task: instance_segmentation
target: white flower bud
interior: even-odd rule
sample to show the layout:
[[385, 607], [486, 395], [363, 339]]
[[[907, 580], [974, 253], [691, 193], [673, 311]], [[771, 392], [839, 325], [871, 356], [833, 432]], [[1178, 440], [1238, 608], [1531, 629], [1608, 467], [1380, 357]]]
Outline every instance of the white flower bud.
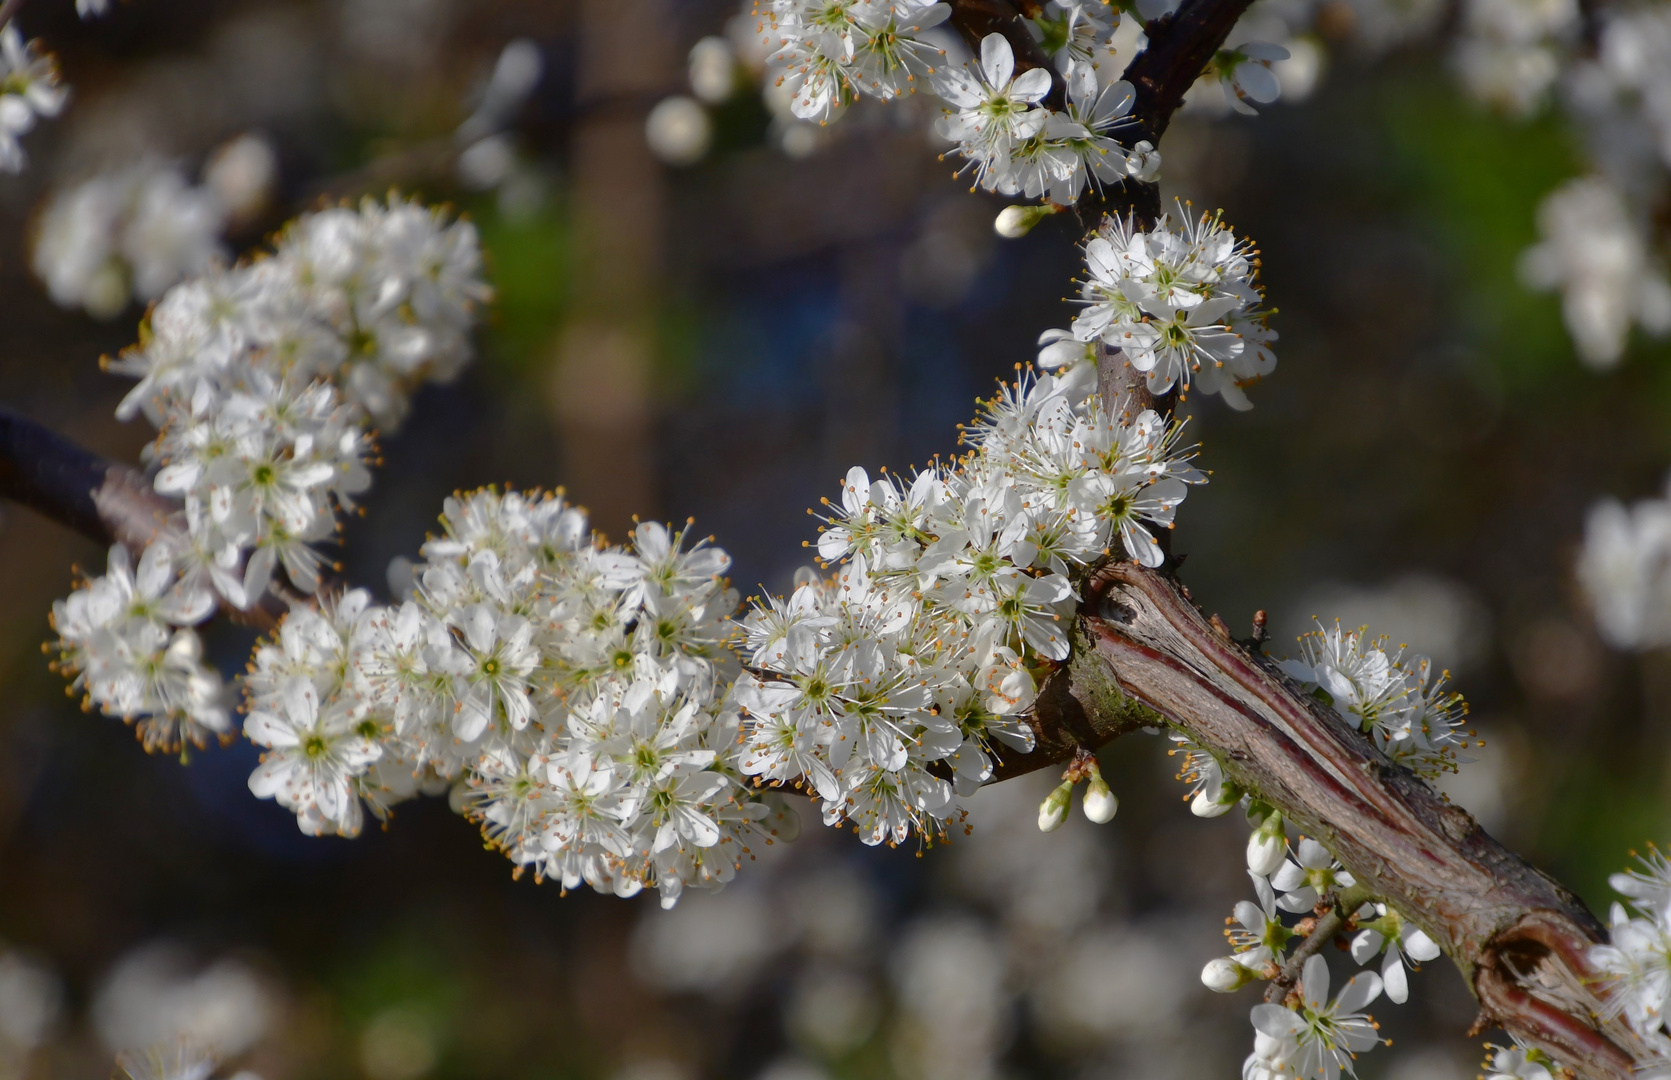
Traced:
[[1213, 959], [1207, 963], [1201, 973], [1201, 981], [1210, 990], [1216, 993], [1232, 993], [1240, 989], [1255, 978], [1255, 974], [1230, 957]]
[[1118, 808], [1118, 799], [1097, 772], [1093, 774], [1082, 801], [1082, 807], [1087, 818], [1098, 824], [1105, 824], [1114, 817]]
[[1044, 218], [1058, 212], [1060, 208], [1052, 204], [1047, 203], [1039, 205], [1012, 205], [1007, 207], [998, 214], [994, 222], [994, 230], [999, 236], [1010, 239], [1015, 239], [1024, 236]]
[[1283, 864], [1286, 853], [1286, 842], [1281, 813], [1272, 812], [1250, 836], [1247, 847], [1247, 864], [1250, 872], [1262, 877], [1267, 877], [1277, 871]]
[[994, 223], [994, 230], [999, 236], [1010, 239], [1020, 238], [1028, 233], [1034, 224], [1026, 206], [1012, 205], [1003, 209], [997, 216]]
[[1050, 832], [1060, 827], [1066, 820], [1069, 812], [1071, 796], [1075, 785], [1072, 781], [1065, 781], [1054, 789], [1040, 805], [1038, 821], [1038, 826], [1041, 832]]

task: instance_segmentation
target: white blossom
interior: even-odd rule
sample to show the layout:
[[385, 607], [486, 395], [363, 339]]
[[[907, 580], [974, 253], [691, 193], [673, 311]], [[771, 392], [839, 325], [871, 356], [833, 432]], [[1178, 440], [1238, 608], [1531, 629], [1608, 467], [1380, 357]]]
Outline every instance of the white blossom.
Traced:
[[1593, 505], [1586, 516], [1584, 542], [1575, 568], [1603, 638], [1616, 648], [1640, 650], [1671, 644], [1671, 499], [1643, 499], [1628, 507], [1610, 499]]
[[1526, 116], [1542, 104], [1561, 70], [1565, 54], [1579, 28], [1580, 15], [1577, 0], [1469, 0], [1462, 8], [1464, 28], [1451, 59], [1466, 89], [1476, 98], [1514, 115]]
[[68, 91], [60, 85], [55, 59], [49, 54], [39, 54], [33, 41], [25, 43], [14, 22], [7, 22], [0, 30], [0, 171], [15, 173], [22, 171], [27, 158], [20, 144], [20, 137], [32, 129], [38, 117], [54, 117], [61, 111], [68, 97]]
[[202, 661], [202, 645], [190, 625], [203, 619], [213, 607], [213, 596], [180, 580], [168, 545], [156, 542], [147, 548], [135, 568], [125, 547], [112, 547], [106, 574], [85, 580], [67, 599], [55, 602], [51, 622], [58, 635], [59, 668], [73, 677], [72, 688], [82, 690], [87, 705], [134, 724], [138, 735], [148, 748], [180, 753], [186, 743], [201, 747], [211, 738], [226, 739], [231, 729], [222, 678]]
[[1663, 268], [1652, 259], [1642, 223], [1635, 220], [1624, 198], [1606, 179], [1593, 176], [1570, 181], [1545, 198], [1537, 214], [1542, 241], [1523, 254], [1519, 269], [1524, 282], [1537, 289], [1561, 291], [1564, 320], [1584, 363], [1598, 370], [1613, 367], [1621, 359], [1633, 324], [1661, 337], [1671, 331], [1671, 288]]
[[1214, 63], [1225, 88], [1226, 99], [1236, 111], [1249, 115], [1257, 114], [1254, 106], [1273, 103], [1281, 95], [1281, 84], [1271, 64], [1290, 59], [1290, 51], [1282, 46], [1265, 42], [1251, 41], [1223, 51]]
[[1387, 651], [1385, 640], [1369, 640], [1366, 628], [1348, 631], [1337, 624], [1330, 628], [1321, 627], [1301, 637], [1302, 658], [1281, 661], [1281, 668], [1307, 690], [1329, 702], [1340, 715], [1365, 732], [1388, 757], [1430, 781], [1472, 759], [1461, 755], [1468, 733], [1461, 727], [1468, 707], [1460, 695], [1444, 689], [1449, 673], [1437, 672], [1430, 658]]
[[978, 64], [971, 67], [946, 67], [936, 74], [935, 90], [953, 109], [936, 125], [939, 134], [958, 145], [958, 150], [975, 167], [977, 183], [989, 190], [1013, 189], [1011, 155], [1022, 142], [1042, 132], [1052, 113], [1038, 104], [1051, 89], [1050, 71], [1034, 67], [1017, 75], [1013, 47], [999, 34], [988, 34], [982, 41]]
[[1365, 904], [1358, 914], [1358, 923], [1362, 928], [1351, 940], [1350, 949], [1353, 959], [1361, 965], [1384, 953], [1380, 974], [1387, 997], [1395, 1003], [1402, 1004], [1408, 1000], [1408, 981], [1404, 970], [1406, 959], [1413, 964], [1436, 959], [1440, 954], [1439, 947], [1422, 931], [1384, 903]]
[[1134, 219], [1107, 219], [1085, 248], [1087, 277], [1081, 290], [1086, 309], [1073, 321], [1073, 334], [1082, 341], [1102, 341], [1144, 375], [1150, 393], [1163, 394], [1175, 388], [1220, 394], [1233, 408], [1251, 408], [1243, 389], [1272, 371], [1276, 361], [1267, 344], [1277, 336], [1266, 325], [1251, 244], [1237, 239], [1216, 215], [1191, 218], [1180, 204], [1177, 226], [1169, 213], [1147, 231], [1137, 228]]
[[1661, 1034], [1667, 1005], [1671, 1000], [1671, 903], [1671, 877], [1664, 855], [1652, 848], [1648, 857], [1640, 861], [1640, 868], [1611, 876], [1610, 883], [1631, 901], [1629, 907], [1615, 902], [1610, 917], [1610, 942], [1590, 948], [1589, 960], [1603, 975], [1603, 996], [1609, 1015], [1623, 1014], [1633, 1031], [1649, 1040]]
[[1371, 1049], [1380, 1041], [1370, 1018], [1361, 1011], [1381, 994], [1382, 986], [1378, 975], [1363, 972], [1351, 979], [1334, 999], [1330, 1001], [1328, 963], [1319, 955], [1307, 959], [1301, 979], [1302, 1001], [1297, 1009], [1271, 1003], [1254, 1006], [1251, 1017], [1256, 1032], [1255, 1049], [1243, 1065], [1243, 1080], [1277, 1080], [1291, 1076], [1303, 1080], [1336, 1080], [1342, 1071], [1355, 1076], [1354, 1056]]
[[919, 79], [936, 73], [943, 53], [918, 35], [946, 20], [950, 5], [912, 0], [762, 0], [757, 9], [761, 34], [771, 52], [769, 63], [776, 72], [776, 83], [789, 91], [793, 116], [806, 120], [827, 121], [833, 114], [862, 94], [885, 100], [914, 90]]
[[1338, 889], [1350, 888], [1356, 884], [1355, 878], [1338, 863], [1324, 846], [1311, 838], [1302, 838], [1294, 853], [1294, 859], [1286, 860], [1270, 877], [1270, 885], [1277, 894], [1276, 906], [1287, 912], [1302, 914], [1310, 911], [1322, 900]]
[[1518, 1045], [1505, 1047], [1487, 1044], [1491, 1052], [1485, 1066], [1484, 1080], [1557, 1080], [1564, 1075], [1557, 1063], [1541, 1050]]

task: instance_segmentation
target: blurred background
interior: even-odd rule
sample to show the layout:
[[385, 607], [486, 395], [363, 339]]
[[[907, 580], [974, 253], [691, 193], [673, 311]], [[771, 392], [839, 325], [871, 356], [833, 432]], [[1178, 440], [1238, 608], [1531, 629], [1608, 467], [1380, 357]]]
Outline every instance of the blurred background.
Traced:
[[[57, 54], [74, 96], [65, 114], [26, 137], [30, 169], [0, 180], [0, 401], [109, 455], [134, 462], [151, 431], [111, 418], [126, 385], [96, 363], [125, 346], [171, 265], [249, 250], [292, 215], [328, 200], [400, 190], [454, 203], [480, 226], [498, 298], [463, 381], [422, 391], [343, 547], [347, 579], [382, 592], [390, 559], [415, 553], [448, 492], [489, 482], [566, 487], [617, 537], [633, 515], [696, 521], [734, 555], [739, 588], [786, 589], [814, 525], [804, 514], [850, 465], [903, 467], [949, 451], [976, 398], [1031, 357], [1038, 332], [1068, 323], [1079, 226], [1058, 216], [1017, 242], [993, 236], [999, 200], [971, 195], [924, 133], [925, 103], [865, 104], [830, 129], [784, 123], [750, 86], [749, 51], [727, 44], [730, 0], [133, 0], [82, 23], [67, 0], [31, 0], [20, 22]], [[1037, 775], [980, 794], [970, 836], [929, 852], [872, 850], [809, 819], [799, 842], [770, 849], [723, 894], [689, 894], [674, 910], [520, 882], [440, 800], [404, 805], [388, 829], [351, 841], [302, 837], [290, 814], [245, 789], [257, 752], [245, 743], [176, 760], [150, 757], [114, 722], [79, 712], [40, 654], [50, 602], [104, 553], [61, 527], [7, 505], [0, 538], [0, 1077], [105, 1077], [114, 1052], [190, 1033], [264, 1079], [963, 1080], [1233, 1077], [1248, 1047], [1247, 997], [1215, 998], [1196, 980], [1232, 904], [1246, 894], [1240, 822], [1191, 818], [1162, 740], [1137, 736], [1106, 748], [1102, 765], [1124, 806], [1113, 824], [1037, 833], [1034, 810], [1052, 781]], [[1516, 282], [1540, 197], [1580, 165], [1558, 121], [1495, 117], [1462, 97], [1422, 39], [1369, 58], [1334, 19], [1295, 98], [1254, 118], [1187, 112], [1163, 144], [1165, 190], [1217, 208], [1261, 245], [1281, 364], [1241, 415], [1212, 398], [1189, 403], [1212, 483], [1190, 499], [1174, 539], [1195, 597], [1241, 633], [1257, 607], [1271, 611], [1279, 655], [1315, 615], [1390, 634], [1452, 669], [1488, 744], [1449, 789], [1495, 833], [1573, 886], [1600, 912], [1627, 849], [1670, 836], [1671, 662], [1611, 654], [1596, 636], [1569, 569], [1589, 503], [1656, 493], [1671, 456], [1671, 347], [1636, 340], [1620, 368], [1601, 376], [1578, 364], [1554, 301]], [[1374, 1010], [1394, 1045], [1359, 1064], [1365, 1078], [1462, 1080], [1478, 1071], [1467, 991], [1443, 961], [1414, 978], [1411, 1004]], [[196, 226], [75, 261], [53, 208], [100, 177], [109, 186], [159, 184]], [[227, 672], [241, 667], [252, 636], [217, 625], [210, 646]]]

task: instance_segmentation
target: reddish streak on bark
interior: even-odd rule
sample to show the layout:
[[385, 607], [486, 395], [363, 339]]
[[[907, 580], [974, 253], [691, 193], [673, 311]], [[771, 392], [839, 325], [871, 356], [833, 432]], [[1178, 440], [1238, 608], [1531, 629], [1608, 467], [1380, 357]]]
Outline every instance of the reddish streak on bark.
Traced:
[[1110, 667], [1120, 687], [1219, 758], [1231, 778], [1279, 809], [1302, 830], [1323, 842], [1370, 892], [1413, 920], [1450, 955], [1495, 1022], [1590, 1077], [1625, 1080], [1652, 1056], [1618, 1019], [1602, 1021], [1586, 950], [1603, 937], [1600, 923], [1569, 891], [1497, 843], [1464, 811], [1447, 803], [1406, 770], [1394, 765], [1330, 708], [1301, 693], [1266, 659], [1225, 640], [1184, 596], [1174, 578], [1126, 562], [1105, 566], [1086, 586], [1085, 620], [1097, 654]]

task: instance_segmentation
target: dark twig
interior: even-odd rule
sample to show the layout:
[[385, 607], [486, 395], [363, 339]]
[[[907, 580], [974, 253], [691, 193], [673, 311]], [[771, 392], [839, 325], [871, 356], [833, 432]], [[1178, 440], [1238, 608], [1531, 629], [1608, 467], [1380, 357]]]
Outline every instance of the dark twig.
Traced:
[[1157, 146], [1185, 95], [1208, 66], [1243, 13], [1250, 7], [1251, 0], [1186, 0], [1175, 13], [1147, 24], [1148, 47], [1134, 58], [1123, 75], [1136, 91], [1132, 114], [1137, 124], [1128, 137], [1131, 141], [1146, 140]]
[[0, 27], [2, 27], [17, 15], [25, 3], [25, 0], [5, 0], [0, 5]]
[[141, 471], [90, 452], [60, 435], [9, 410], [0, 407], [0, 497], [20, 502], [104, 545], [121, 542], [138, 552], [159, 536], [178, 528], [170, 520], [180, 507], [157, 493]]
[[[8, 409], [0, 408], [0, 498], [16, 501], [105, 546], [121, 543], [136, 555], [157, 540], [177, 541], [183, 539], [179, 504], [157, 493], [147, 475], [134, 467], [107, 459]], [[286, 602], [270, 594], [246, 611], [226, 604], [224, 611], [233, 621], [259, 629], [271, 629], [287, 609]]]
[[[1145, 28], [1149, 45], [1132, 60], [1122, 77], [1134, 87], [1133, 124], [1120, 132], [1120, 139], [1129, 146], [1144, 140], [1157, 147], [1184, 97], [1212, 60], [1243, 13], [1249, 8], [1251, 0], [1186, 0], [1175, 13], [1150, 22]], [[1132, 214], [1145, 224], [1153, 222], [1160, 212], [1158, 184], [1133, 182], [1100, 191], [1088, 191], [1077, 208], [1082, 220], [1093, 227], [1103, 213]]]
[[1265, 998], [1266, 1003], [1281, 1003], [1289, 992], [1299, 981], [1307, 960], [1322, 950], [1345, 927], [1344, 902], [1336, 896], [1327, 911], [1315, 919], [1312, 927], [1284, 963], [1279, 973], [1266, 989]]

